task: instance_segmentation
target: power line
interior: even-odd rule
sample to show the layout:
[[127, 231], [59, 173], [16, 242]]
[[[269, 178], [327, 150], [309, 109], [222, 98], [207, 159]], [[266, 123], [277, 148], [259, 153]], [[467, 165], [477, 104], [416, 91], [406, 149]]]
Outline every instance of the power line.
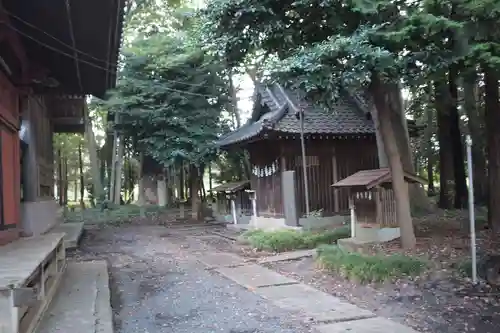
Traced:
[[[33, 24], [8, 11], [4, 9], [7, 14], [12, 17], [24, 24], [38, 31], [73, 51], [79, 53], [97, 61], [101, 62], [110, 67], [116, 68], [118, 66], [105, 60], [94, 56], [75, 47], [69, 44], [54, 36]], [[168, 80], [173, 83], [184, 84], [184, 85], [197, 87], [198, 86], [203, 85], [203, 83], [198, 84], [194, 84], [178, 81], [172, 80]], [[15, 30], [19, 33], [22, 33], [14, 27], [4, 22], [7, 25], [11, 28]], [[102, 69], [106, 69], [103, 67], [97, 67], [99, 65], [91, 64], [95, 67]], [[22, 35], [32, 39], [35, 39], [32, 36], [28, 37], [26, 33]], [[90, 63], [86, 62], [83, 60], [79, 59], [79, 61], [86, 63], [90, 65]], [[42, 42], [36, 41], [40, 44]], [[106, 68], [107, 72], [109, 70]]]
[[[55, 47], [54, 47], [43, 42], [28, 34], [5, 22], [0, 22], [2, 23], [18, 33], [23, 36], [55, 52], [66, 56], [93, 67], [109, 72], [116, 75], [116, 71], [112, 71], [107, 68], [82, 59], [75, 59], [74, 55], [72, 55]], [[72, 46], [71, 49], [73, 49]]]
[[[28, 34], [5, 22], [0, 22], [7, 26], [21, 35], [35, 42], [40, 45], [49, 49], [55, 52], [70, 58], [77, 62], [85, 63], [90, 66], [104, 71], [116, 75], [117, 72], [104, 67], [82, 59], [77, 58], [73, 55], [45, 43]], [[189, 95], [198, 96], [208, 98], [217, 98], [217, 96], [212, 95], [208, 95], [185, 91], [178, 90], [173, 88], [163, 87], [163, 89], [175, 92], [188, 94]], [[184, 84], [190, 86], [200, 86], [204, 84], [192, 84], [184, 82], [166, 79], [165, 81], [172, 83]], [[72, 46], [71, 49], [75, 49]]]
[[107, 61], [94, 56], [86, 52], [79, 50], [75, 48], [71, 45], [54, 36], [35, 25], [6, 10], [7, 9], [3, 9], [7, 14], [22, 23], [38, 31], [52, 39], [72, 50], [88, 57], [112, 67], [118, 67], [114, 64], [110, 63]]

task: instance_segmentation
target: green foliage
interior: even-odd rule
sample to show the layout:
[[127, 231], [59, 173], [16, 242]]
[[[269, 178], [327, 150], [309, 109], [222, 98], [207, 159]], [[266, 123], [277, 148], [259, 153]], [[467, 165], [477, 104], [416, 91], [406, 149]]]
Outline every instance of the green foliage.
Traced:
[[222, 107], [225, 102], [225, 85], [222, 75], [224, 68], [220, 62], [208, 56], [188, 37], [179, 37], [162, 34], [156, 34], [146, 39], [137, 41], [125, 53], [125, 65], [116, 90], [107, 105], [115, 112], [115, 128], [134, 140], [136, 146], [167, 167], [180, 159], [187, 160], [195, 164], [203, 164], [211, 152], [211, 144], [217, 137]]
[[318, 232], [310, 231], [284, 230], [267, 231], [256, 229], [245, 232], [241, 237], [242, 239], [247, 241], [254, 249], [261, 250], [279, 252], [302, 249], [312, 249], [321, 244], [331, 244], [342, 238], [346, 238], [350, 236], [350, 231], [348, 227], [337, 228], [337, 229]]
[[272, 77], [302, 88], [314, 100], [322, 102], [337, 97], [339, 86], [355, 89], [368, 86], [374, 73], [383, 80], [397, 81], [403, 78], [408, 82], [427, 82], [431, 79], [440, 76], [453, 64], [468, 64], [476, 66], [478, 62], [492, 66], [498, 66], [499, 36], [495, 24], [500, 18], [496, 9], [500, 4], [499, 0], [471, 1], [433, 1], [429, 0], [417, 2], [379, 0], [354, 0], [350, 1], [330, 0], [271, 1], [267, 0], [213, 0], [208, 2], [204, 32], [214, 49], [225, 55], [230, 63], [243, 63], [246, 57], [260, 50], [273, 56], [276, 61], [270, 69], [276, 75]]
[[337, 246], [333, 245], [323, 245], [317, 248], [317, 262], [325, 269], [348, 279], [358, 281], [362, 283], [378, 282], [382, 282], [397, 278], [412, 276], [416, 276], [423, 272], [427, 266], [426, 262], [417, 258], [401, 255], [393, 255], [389, 256], [377, 255], [365, 255], [357, 253], [352, 253], [344, 251]]
[[454, 265], [453, 266], [459, 274], [460, 275], [466, 277], [472, 277], [472, 261], [471, 259], [468, 259], [458, 262]]
[[75, 209], [74, 211], [67, 212], [65, 216], [65, 223], [80, 222], [84, 222], [87, 224], [118, 224], [131, 223], [135, 219], [140, 217], [143, 212], [145, 218], [154, 219], [164, 212], [167, 208], [154, 205], [141, 207], [136, 205], [124, 205], [120, 206], [112, 207], [108, 210], [102, 211], [100, 207], [94, 208], [89, 208], [82, 210]]

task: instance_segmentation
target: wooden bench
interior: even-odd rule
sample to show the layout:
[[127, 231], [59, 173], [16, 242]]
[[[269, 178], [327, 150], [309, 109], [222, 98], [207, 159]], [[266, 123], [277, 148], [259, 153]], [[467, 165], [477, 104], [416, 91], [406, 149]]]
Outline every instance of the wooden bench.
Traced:
[[27, 238], [23, 238], [0, 248], [0, 333], [33, 333], [40, 319], [54, 295], [66, 267], [66, 258], [63, 233], [51, 233], [40, 236]]

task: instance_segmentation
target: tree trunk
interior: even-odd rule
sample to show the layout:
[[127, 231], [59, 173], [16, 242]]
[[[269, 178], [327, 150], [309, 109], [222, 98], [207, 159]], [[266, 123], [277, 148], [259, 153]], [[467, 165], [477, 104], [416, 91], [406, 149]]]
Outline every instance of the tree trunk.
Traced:
[[434, 108], [430, 105], [428, 105], [425, 111], [426, 113], [426, 126], [424, 134], [424, 140], [425, 150], [427, 165], [428, 187], [428, 196], [431, 196], [435, 194], [434, 181], [434, 151], [432, 139], [433, 134], [435, 129], [433, 124], [434, 114]]
[[377, 111], [374, 107], [371, 111], [371, 116], [375, 127], [376, 133], [376, 138], [377, 150], [378, 154], [379, 168], [388, 168], [389, 164], [388, 159], [386, 154], [383, 140], [381, 135], [380, 128], [380, 123], [378, 113]]
[[78, 157], [79, 169], [80, 189], [80, 205], [82, 209], [85, 209], [85, 204], [84, 200], [85, 190], [84, 173], [83, 168], [83, 158], [82, 143], [80, 142], [78, 146]]
[[208, 164], [209, 181], [209, 192], [211, 193], [213, 186], [212, 169], [212, 164], [210, 161]]
[[63, 190], [64, 196], [64, 203], [63, 201], [64, 206], [67, 206], [68, 202], [68, 191], [69, 187], [68, 174], [68, 157], [66, 156], [64, 156], [63, 163], [63, 176], [64, 180], [63, 185], [64, 192]]
[[468, 194], [466, 180], [464, 156], [464, 150], [460, 128], [460, 122], [458, 110], [458, 100], [457, 71], [455, 65], [449, 70], [448, 85], [449, 91], [450, 91], [448, 103], [449, 111], [450, 129], [450, 133], [449, 133], [451, 140], [453, 152], [453, 162], [455, 182], [455, 190], [454, 207], [457, 209], [462, 209], [467, 207], [467, 200]]
[[491, 228], [496, 232], [500, 232], [500, 195], [497, 194], [500, 187], [500, 132], [497, 125], [500, 124], [500, 109], [499, 86], [498, 82], [499, 78], [498, 73], [492, 68], [485, 66], [484, 71], [485, 97], [485, 114], [487, 130], [488, 168], [488, 176], [489, 180], [488, 193], [488, 222]]
[[117, 206], [121, 204], [122, 177], [123, 164], [124, 152], [124, 136], [120, 134], [119, 138], [116, 156], [116, 162], [115, 167], [116, 169], [114, 175], [115, 176], [114, 183], [114, 202]]
[[142, 206], [146, 204], [145, 192], [144, 175], [143, 176], [144, 170], [144, 154], [140, 152], [139, 162], [138, 183], [138, 202], [139, 206]]
[[[415, 169], [411, 150], [410, 139], [408, 131], [406, 115], [404, 110], [403, 101], [400, 84], [390, 84], [389, 89], [390, 97], [393, 102], [393, 107], [391, 107], [391, 116], [392, 128], [397, 139], [396, 141], [402, 162], [404, 171], [415, 174], [417, 170]], [[409, 187], [411, 201], [410, 202], [413, 209], [426, 212], [430, 210], [430, 202], [423, 187], [419, 184], [410, 184]]]
[[63, 194], [63, 179], [62, 158], [62, 153], [61, 149], [58, 149], [57, 154], [57, 162], [58, 182], [58, 186], [59, 202], [59, 206], [63, 206], [64, 201]]
[[74, 197], [73, 198], [75, 203], [78, 202], [78, 180], [76, 176], [76, 172], [75, 174], [75, 178], [73, 183], [74, 189], [74, 194], [73, 192]]
[[234, 116], [235, 121], [235, 125], [236, 129], [241, 127], [241, 117], [237, 104], [237, 89], [234, 84], [234, 82], [232, 76], [232, 69], [230, 69], [229, 72], [229, 88], [231, 99], [229, 102], [230, 103], [232, 112]]
[[182, 200], [186, 199], [185, 186], [185, 177], [184, 162], [182, 162], [180, 163], [179, 174], [179, 199]]
[[410, 206], [410, 200], [407, 185], [405, 181], [402, 160], [398, 148], [396, 135], [394, 131], [391, 119], [391, 115], [398, 106], [398, 102], [394, 99], [389, 87], [381, 81], [377, 73], [372, 73], [371, 92], [374, 99], [380, 127], [380, 133], [388, 160], [391, 172], [392, 184], [396, 201], [396, 216], [400, 226], [401, 232], [401, 240], [403, 248], [414, 248], [416, 244], [411, 215]]
[[109, 199], [111, 202], [116, 203], [116, 190], [115, 190], [117, 175], [116, 177], [117, 166], [117, 162], [119, 159], [117, 155], [118, 139], [118, 135], [116, 130], [114, 129], [112, 139], [112, 145], [110, 162], [109, 175]]
[[89, 117], [88, 112], [87, 106], [85, 103], [84, 111], [85, 123], [87, 140], [90, 160], [91, 162], [91, 167], [93, 182], [94, 196], [96, 203], [104, 199], [104, 194], [102, 184], [100, 179], [99, 170], [99, 160], [97, 154], [97, 146], [92, 128], [92, 123]]
[[451, 127], [449, 112], [446, 101], [448, 98], [446, 88], [441, 82], [435, 82], [434, 93], [435, 91], [435, 105], [437, 112], [438, 139], [439, 145], [439, 164], [440, 168], [439, 172], [440, 178], [440, 193], [438, 205], [443, 209], [449, 209], [453, 208], [455, 181], [453, 159], [453, 147], [450, 139]]
[[198, 173], [199, 171], [197, 167], [193, 165], [190, 165], [189, 178], [190, 187], [190, 191], [192, 210], [192, 218], [196, 220], [202, 220], [201, 207], [201, 202], [199, 194], [200, 186], [199, 176]]
[[472, 148], [473, 171], [474, 185], [474, 198], [476, 204], [485, 204], [487, 201], [487, 192], [488, 184], [485, 153], [485, 133], [481, 128], [484, 120], [480, 114], [477, 104], [478, 88], [477, 76], [475, 71], [473, 71], [464, 75], [463, 83], [464, 97], [464, 106], [468, 121], [468, 129], [473, 143]]

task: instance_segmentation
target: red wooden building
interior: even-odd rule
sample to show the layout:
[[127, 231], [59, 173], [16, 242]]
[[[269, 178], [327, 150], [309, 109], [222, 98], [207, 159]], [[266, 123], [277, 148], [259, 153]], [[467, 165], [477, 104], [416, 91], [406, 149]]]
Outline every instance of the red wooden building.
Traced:
[[125, 0], [94, 0], [76, 1], [54, 0], [45, 1], [31, 0], [0, 0], [0, 153], [1, 157], [0, 172], [0, 244], [5, 244], [23, 235], [36, 235], [44, 233], [56, 223], [57, 205], [53, 198], [54, 176], [54, 160], [51, 134], [58, 132], [84, 132], [85, 95], [91, 94], [102, 98], [107, 90], [113, 86], [116, 79], [116, 67], [121, 39], [123, 11]]

